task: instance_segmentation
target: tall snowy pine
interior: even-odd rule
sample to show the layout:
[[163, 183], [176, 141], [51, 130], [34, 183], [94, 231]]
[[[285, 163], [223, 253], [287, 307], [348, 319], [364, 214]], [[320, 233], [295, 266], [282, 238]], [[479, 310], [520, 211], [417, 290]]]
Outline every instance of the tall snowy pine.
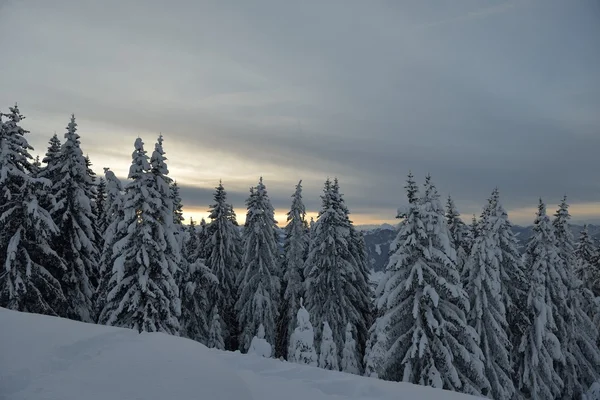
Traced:
[[505, 308], [502, 297], [500, 270], [503, 254], [498, 233], [498, 216], [492, 215], [495, 199], [492, 195], [482, 215], [479, 225], [479, 233], [473, 244], [470, 255], [465, 264], [466, 282], [465, 289], [470, 300], [471, 307], [468, 316], [468, 322], [476, 331], [479, 337], [480, 347], [483, 353], [485, 366], [485, 372], [491, 387], [491, 398], [498, 400], [511, 400], [515, 394], [515, 390], [512, 379], [511, 350], [511, 344], [509, 339]]
[[306, 211], [302, 199], [302, 186], [300, 181], [296, 186], [296, 190], [292, 197], [293, 198], [291, 208], [287, 215], [287, 224], [285, 228], [284, 255], [283, 268], [284, 272], [282, 285], [283, 291], [278, 328], [278, 336], [275, 357], [287, 356], [290, 338], [296, 327], [296, 317], [300, 304], [300, 300], [304, 295], [304, 287], [303, 268], [308, 246], [307, 224], [305, 219]]
[[317, 366], [318, 360], [314, 345], [314, 332], [313, 327], [310, 321], [310, 317], [303, 305], [302, 297], [299, 301], [300, 307], [297, 313], [297, 326], [291, 336], [287, 356], [288, 361], [306, 365]]
[[337, 188], [327, 179], [322, 197], [322, 207], [317, 221], [314, 225], [311, 234], [310, 251], [305, 266], [307, 309], [316, 327], [316, 342], [318, 347], [321, 341], [321, 329], [322, 321], [327, 321], [332, 331], [337, 350], [337, 362], [339, 366], [347, 324], [351, 323], [358, 331], [366, 335], [370, 309], [369, 286], [365, 281], [358, 256], [356, 239], [351, 236], [352, 228]]
[[559, 374], [557, 365], [566, 362], [558, 335], [558, 325], [555, 319], [563, 319], [559, 314], [560, 304], [566, 297], [566, 290], [560, 272], [562, 268], [553, 227], [546, 213], [546, 207], [540, 198], [538, 211], [533, 228], [533, 234], [527, 246], [526, 259], [526, 270], [530, 281], [526, 307], [529, 317], [530, 324], [526, 329], [521, 341], [519, 349], [518, 372], [517, 384], [523, 395], [534, 400], [553, 399], [561, 396], [564, 384]]
[[124, 224], [127, 234], [114, 245], [115, 260], [112, 266], [111, 289], [108, 293], [99, 321], [104, 324], [131, 328], [139, 331], [164, 332], [177, 335], [179, 331], [179, 318], [181, 310], [179, 291], [174, 277], [178, 270], [180, 259], [179, 248], [173, 233], [173, 210], [170, 195], [168, 172], [162, 147], [162, 137], [157, 143], [150, 162], [144, 149], [142, 140], [138, 138], [135, 143], [129, 175], [130, 182], [126, 186], [124, 201]]
[[100, 252], [97, 247], [97, 232], [94, 225], [95, 217], [92, 211], [92, 199], [96, 196], [91, 189], [93, 185], [86, 161], [80, 146], [80, 137], [78, 133], [74, 115], [72, 115], [61, 150], [59, 163], [57, 172], [48, 170], [49, 175], [56, 173], [53, 189], [56, 202], [51, 212], [54, 220], [60, 231], [54, 242], [54, 247], [65, 262], [68, 271], [63, 277], [61, 283], [69, 305], [68, 317], [86, 322], [91, 322], [95, 320], [92, 298], [98, 278], [98, 261]]
[[463, 276], [463, 272], [465, 268], [465, 265], [471, 250], [472, 242], [469, 229], [461, 219], [460, 214], [457, 209], [452, 198], [448, 196], [446, 207], [446, 219], [450, 235], [451, 242], [456, 252], [456, 262], [459, 273]]
[[584, 225], [575, 249], [576, 265], [576, 270], [577, 278], [583, 282], [584, 287], [592, 291], [595, 296], [600, 296], [600, 271], [599, 254], [593, 239], [589, 234], [588, 226]]
[[562, 261], [562, 268], [561, 272], [566, 290], [566, 302], [562, 303], [565, 308], [559, 311], [565, 324], [564, 330], [558, 330], [563, 336], [559, 336], [565, 358], [565, 365], [560, 365], [559, 373], [565, 385], [563, 391], [563, 398], [580, 398], [591, 384], [600, 378], [600, 351], [596, 343], [598, 336], [598, 329], [587, 314], [586, 299], [581, 281], [577, 280], [575, 274], [575, 243], [569, 222], [570, 216], [566, 196], [562, 200], [556, 213], [553, 222], [559, 257]]
[[246, 202], [247, 206], [247, 211], [244, 234], [242, 269], [238, 277], [239, 297], [236, 304], [238, 315], [240, 333], [240, 351], [247, 352], [255, 332], [261, 324], [265, 327], [265, 338], [268, 343], [274, 343], [275, 339], [280, 290], [278, 245], [276, 241], [276, 222], [274, 218], [274, 211], [261, 177], [258, 185], [251, 189], [250, 195]]
[[[57, 316], [67, 316], [67, 302], [59, 281], [66, 271], [63, 261], [51, 247], [52, 238], [58, 234], [58, 229], [47, 210], [40, 204], [39, 197], [44, 195], [51, 185], [47, 179], [30, 177], [32, 165], [29, 152], [32, 148], [24, 136], [28, 132], [19, 125], [23, 118], [16, 104], [7, 115], [0, 113], [0, 222], [2, 229], [0, 236], [0, 264], [2, 268], [0, 275], [0, 306], [15, 310]], [[1, 121], [4, 117], [8, 118], [5, 122]]]
[[[469, 301], [461, 285], [455, 262], [455, 255], [437, 191], [430, 178], [426, 179], [424, 196], [417, 200], [416, 187], [410, 175], [407, 187], [409, 206], [400, 213], [404, 217], [397, 237], [391, 247], [393, 253], [387, 266], [385, 276], [378, 288], [378, 307], [380, 315], [370, 333], [385, 346], [387, 354], [375, 371], [381, 378], [418, 384], [473, 394], [486, 393], [489, 385], [484, 375], [483, 355], [478, 345], [477, 334], [471, 327], [467, 326], [466, 315], [469, 309]], [[371, 341], [370, 346], [380, 351], [376, 342]]]
[[205, 248], [206, 264], [217, 278], [219, 282], [209, 294], [212, 310], [218, 309], [221, 317], [221, 326], [226, 349], [234, 351], [238, 349], [237, 344], [238, 318], [234, 307], [237, 297], [236, 277], [240, 269], [241, 255], [241, 246], [238, 228], [235, 222], [235, 213], [231, 205], [227, 203], [227, 194], [221, 182], [220, 182], [214, 195], [214, 204], [210, 206], [209, 217], [211, 221], [206, 230], [207, 239]]

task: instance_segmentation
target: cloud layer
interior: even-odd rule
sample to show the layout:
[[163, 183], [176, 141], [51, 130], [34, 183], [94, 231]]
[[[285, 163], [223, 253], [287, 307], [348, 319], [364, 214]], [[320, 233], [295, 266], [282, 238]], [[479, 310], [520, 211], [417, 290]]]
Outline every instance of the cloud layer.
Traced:
[[600, 216], [600, 180], [597, 176], [597, 153], [600, 148], [600, 62], [600, 7], [595, 1], [570, 2], [547, 0], [482, 2], [471, 0], [442, 4], [435, 2], [341, 1], [174, 1], [0, 1], [0, 46], [2, 50], [0, 102], [2, 109], [19, 100], [36, 150], [42, 153], [52, 132], [62, 133], [72, 111], [77, 115], [85, 148], [98, 169], [108, 165], [124, 177], [135, 138], [140, 135], [150, 147], [160, 131], [164, 134], [172, 174], [183, 186], [187, 209], [205, 209], [219, 178], [223, 179], [237, 207], [242, 208], [247, 189], [263, 174], [276, 207], [283, 213], [297, 180], [304, 179], [308, 208], [318, 209], [320, 188], [326, 176], [338, 176], [356, 220], [393, 220], [395, 207], [404, 202], [403, 184], [409, 168], [421, 179], [430, 172], [442, 193], [452, 194], [464, 214], [478, 213], [489, 192], [497, 185], [517, 223], [532, 220], [531, 208], [541, 196], [554, 205], [565, 192], [572, 199], [574, 214], [589, 218]]

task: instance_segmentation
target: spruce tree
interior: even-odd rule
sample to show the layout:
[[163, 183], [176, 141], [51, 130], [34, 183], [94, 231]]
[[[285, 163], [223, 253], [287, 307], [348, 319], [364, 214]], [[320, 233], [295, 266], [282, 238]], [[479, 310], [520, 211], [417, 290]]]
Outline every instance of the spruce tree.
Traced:
[[287, 224], [285, 228], [284, 255], [283, 268], [284, 272], [282, 285], [283, 291], [278, 328], [278, 337], [276, 349], [276, 357], [286, 356], [290, 338], [295, 329], [297, 312], [300, 300], [304, 295], [304, 287], [303, 268], [308, 246], [308, 237], [306, 229], [306, 211], [302, 199], [302, 186], [300, 181], [296, 186], [296, 190], [292, 197], [293, 198], [291, 208], [287, 215]]
[[186, 229], [186, 234], [184, 244], [184, 248], [183, 255], [187, 262], [192, 263], [196, 261], [199, 257], [199, 237], [198, 233], [196, 229], [196, 224], [194, 220], [190, 216], [190, 222]]
[[446, 219], [450, 235], [451, 243], [456, 252], [456, 258], [457, 268], [460, 274], [463, 275], [463, 271], [471, 250], [471, 245], [469, 228], [466, 225], [460, 218], [460, 214], [457, 209], [452, 198], [448, 196], [446, 207]]
[[[54, 242], [55, 249], [65, 262], [67, 269], [67, 274], [63, 275], [61, 283], [69, 305], [68, 317], [86, 322], [91, 322], [95, 320], [92, 299], [98, 276], [98, 267], [99, 251], [97, 247], [97, 233], [94, 226], [95, 218], [92, 211], [92, 201], [94, 194], [91, 190], [93, 185], [86, 161], [80, 146], [80, 137], [78, 133], [74, 115], [72, 115], [65, 134], [65, 141], [62, 145], [59, 162], [60, 169], [56, 174], [53, 186], [56, 202], [51, 212], [54, 220], [60, 231]], [[48, 174], [53, 174], [49, 169]]]
[[129, 175], [130, 182], [126, 186], [124, 198], [124, 219], [122, 223], [125, 228], [126, 235], [115, 244], [110, 287], [99, 321], [104, 324], [131, 328], [139, 331], [158, 332], [178, 334], [181, 309], [178, 288], [174, 278], [177, 272], [180, 259], [179, 249], [173, 233], [173, 214], [167, 168], [160, 137], [149, 164], [142, 140], [137, 138], [135, 144]]
[[15, 310], [57, 316], [65, 316], [67, 312], [67, 302], [59, 280], [66, 271], [64, 263], [51, 246], [52, 237], [58, 234], [58, 230], [49, 213], [39, 201], [39, 196], [44, 196], [51, 184], [47, 179], [32, 177], [32, 158], [29, 152], [32, 148], [25, 137], [28, 132], [19, 125], [23, 118], [16, 104], [7, 115], [0, 113], [0, 222], [2, 226], [0, 237], [0, 264], [3, 268], [0, 274], [0, 306]]
[[320, 348], [319, 361], [319, 367], [324, 369], [337, 371], [339, 370], [338, 355], [338, 350], [336, 344], [336, 342], [333, 337], [333, 333], [327, 321], [324, 321], [323, 324], [322, 336]]
[[202, 218], [199, 225], [197, 229], [198, 247], [198, 257], [204, 259], [208, 259], [207, 249], [209, 248], [209, 244], [208, 227], [204, 218]]
[[[522, 257], [518, 249], [518, 241], [514, 233], [506, 212], [500, 202], [499, 191], [496, 187], [492, 192], [490, 200], [482, 218], [486, 219], [487, 226], [491, 229], [491, 234], [498, 242], [498, 248], [500, 252], [499, 262], [501, 297], [506, 313], [506, 318], [508, 325], [508, 337], [512, 347], [511, 359], [513, 364], [512, 370], [514, 371], [514, 361], [516, 360], [521, 337], [529, 323], [526, 307], [528, 284]], [[479, 223], [475, 223], [476, 227], [479, 236]]]
[[342, 353], [341, 371], [349, 373], [360, 375], [359, 358], [357, 352], [357, 346], [356, 342], [353, 337], [353, 332], [352, 325], [348, 322], [345, 335], [344, 347]]
[[171, 185], [171, 194], [170, 194], [173, 205], [173, 220], [175, 225], [183, 225], [183, 221], [186, 219], [183, 216], [183, 208], [182, 201], [180, 193], [180, 189], [176, 181], [173, 181]]
[[104, 244], [104, 234], [108, 223], [105, 212], [106, 206], [106, 180], [101, 176], [98, 181], [96, 197], [95, 209], [97, 210], [97, 225], [101, 238], [99, 249], [102, 249]]
[[306, 365], [317, 366], [318, 360], [314, 345], [314, 332], [312, 324], [310, 322], [310, 317], [303, 305], [302, 298], [299, 299], [300, 307], [297, 313], [297, 326], [291, 336], [287, 356], [288, 361]]
[[61, 143], [56, 132], [49, 141], [49, 145], [45, 156], [42, 161], [44, 165], [45, 164], [39, 174], [39, 176], [50, 180], [52, 183], [57, 182], [59, 178], [59, 174], [61, 166]]
[[212, 319], [209, 332], [209, 336], [207, 346], [210, 348], [214, 348], [220, 350], [225, 350], [225, 345], [222, 333], [222, 329], [220, 316], [217, 309], [212, 311]]
[[556, 321], [564, 323], [564, 328], [559, 330], [559, 339], [561, 343], [565, 360], [565, 365], [559, 365], [559, 373], [565, 385], [562, 396], [568, 398], [578, 398], [582, 396], [588, 387], [600, 377], [600, 351], [595, 343], [598, 337], [598, 329], [587, 314], [586, 299], [584, 295], [581, 281], [576, 279], [574, 267], [576, 262], [575, 253], [575, 243], [569, 222], [570, 216], [566, 195], [562, 200], [556, 213], [553, 222], [559, 258], [562, 262], [561, 273], [566, 291], [566, 299], [557, 310], [560, 316]]
[[200, 342], [207, 345], [209, 340], [210, 332], [209, 320], [210, 306], [208, 295], [210, 288], [218, 283], [217, 278], [204, 263], [202, 259], [197, 259], [192, 262], [185, 262], [186, 268], [182, 277], [181, 294], [181, 336]]
[[346, 205], [340, 190], [338, 179], [335, 177], [332, 187], [332, 191], [334, 200], [334, 204], [342, 214], [344, 223], [349, 232], [348, 249], [354, 260], [354, 286], [355, 292], [351, 294], [350, 298], [355, 308], [360, 312], [361, 316], [357, 321], [353, 321], [357, 334], [357, 341], [358, 349], [361, 359], [365, 352], [365, 347], [368, 336], [368, 331], [373, 322], [372, 313], [372, 301], [373, 295], [370, 283], [370, 268], [367, 259], [366, 247], [363, 234], [356, 229], [349, 217], [350, 212]]
[[253, 337], [249, 346], [248, 354], [252, 354], [267, 358], [270, 358], [272, 354], [272, 347], [270, 343], [265, 339], [265, 330], [263, 324], [260, 324], [258, 328], [256, 336]]
[[102, 237], [103, 245], [100, 257], [99, 268], [99, 284], [95, 294], [95, 307], [98, 316], [104, 307], [108, 293], [117, 282], [113, 278], [113, 266], [118, 256], [118, 251], [116, 255], [114, 247], [118, 243], [127, 235], [127, 228], [124, 215], [123, 192], [123, 187], [121, 182], [109, 168], [104, 168], [106, 187], [106, 198], [104, 203], [103, 218], [103, 224], [106, 226]]
[[240, 333], [240, 350], [247, 352], [253, 336], [261, 323], [264, 327], [266, 341], [274, 344], [278, 312], [280, 285], [278, 275], [279, 267], [278, 246], [275, 240], [276, 222], [274, 218], [274, 211], [261, 177], [258, 185], [250, 190], [250, 195], [246, 202], [247, 206], [247, 212], [245, 225], [242, 264], [242, 269], [238, 277], [237, 284], [239, 288], [239, 298], [236, 304]]
[[530, 323], [522, 338], [519, 349], [518, 372], [518, 387], [525, 397], [535, 400], [558, 398], [562, 392], [564, 384], [557, 368], [557, 364], [564, 363], [565, 358], [562, 352], [561, 344], [557, 336], [558, 330], [556, 319], [559, 318], [557, 301], [564, 299], [566, 295], [566, 290], [560, 274], [561, 262], [556, 245], [556, 240], [553, 227], [546, 213], [546, 207], [540, 198], [538, 211], [533, 228], [533, 235], [527, 244], [526, 261], [526, 269], [529, 279], [529, 288], [526, 305]]
[[[479, 347], [476, 332], [467, 325], [466, 314], [469, 309], [469, 301], [461, 285], [455, 262], [455, 252], [451, 245], [449, 232], [437, 191], [430, 178], [426, 178], [424, 194], [419, 200], [410, 174], [407, 186], [409, 205], [401, 214], [403, 218], [398, 234], [391, 247], [392, 254], [383, 280], [379, 286], [377, 304], [380, 315], [371, 331], [385, 347], [387, 354], [375, 371], [383, 379], [408, 382], [472, 394], [487, 394], [488, 382], [484, 375], [483, 355]], [[379, 349], [377, 345], [371, 341], [371, 348]]]
[[337, 360], [339, 365], [347, 323], [351, 323], [357, 331], [359, 343], [362, 335], [366, 336], [370, 317], [370, 299], [368, 282], [365, 282], [363, 267], [358, 255], [359, 247], [356, 237], [352, 237], [352, 229], [345, 206], [342, 201], [336, 184], [332, 185], [331, 181], [327, 179], [322, 197], [322, 207], [311, 234], [310, 250], [305, 266], [307, 308], [316, 327], [316, 342], [318, 347], [321, 339], [321, 321], [328, 321], [338, 350]]
[[220, 311], [223, 336], [227, 350], [237, 350], [237, 332], [238, 320], [234, 305], [238, 297], [237, 294], [236, 277], [240, 269], [241, 247], [239, 233], [235, 219], [235, 214], [231, 205], [227, 203], [227, 195], [221, 181], [216, 189], [214, 196], [215, 203], [209, 209], [211, 221], [207, 228], [207, 237], [205, 249], [206, 259], [206, 264], [217, 278], [219, 283], [210, 293], [211, 307]]
[[[505, 307], [502, 297], [500, 270], [503, 255], [498, 233], [499, 218], [491, 213], [495, 206], [495, 196], [491, 197], [479, 223], [479, 234], [473, 244], [470, 255], [465, 264], [466, 282], [465, 289], [470, 300], [470, 311], [467, 318], [469, 325], [473, 327], [479, 336], [479, 341], [485, 362], [485, 373], [491, 388], [491, 397], [498, 400], [511, 400], [515, 394], [515, 389], [512, 381], [511, 346], [509, 338]], [[451, 214], [450, 210], [447, 215]]]
[[600, 267], [598, 251], [593, 239], [589, 234], [587, 223], [586, 225], [584, 225], [575, 249], [576, 266], [575, 270], [577, 278], [583, 282], [584, 287], [592, 291], [595, 296], [600, 296]]

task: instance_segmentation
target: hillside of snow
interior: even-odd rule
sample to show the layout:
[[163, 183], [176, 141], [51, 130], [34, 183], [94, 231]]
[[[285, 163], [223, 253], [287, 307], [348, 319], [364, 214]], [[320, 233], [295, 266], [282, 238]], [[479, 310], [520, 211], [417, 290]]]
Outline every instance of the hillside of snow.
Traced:
[[468, 400], [474, 397], [410, 384], [389, 382], [248, 355], [209, 349], [193, 341], [163, 334], [140, 334], [131, 330], [88, 324], [47, 316], [15, 312], [0, 307], [0, 399], [21, 400], [188, 400], [195, 399], [218, 400], [333, 400], [355, 399], [370, 400]]

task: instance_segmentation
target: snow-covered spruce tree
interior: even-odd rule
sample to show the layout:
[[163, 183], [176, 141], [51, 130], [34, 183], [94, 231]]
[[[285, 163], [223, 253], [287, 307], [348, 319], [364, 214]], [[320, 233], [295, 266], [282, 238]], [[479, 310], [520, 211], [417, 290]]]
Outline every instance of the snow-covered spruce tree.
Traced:
[[338, 351], [336, 343], [333, 337], [333, 333], [327, 321], [324, 321], [323, 324], [321, 344], [320, 345], [319, 362], [318, 366], [324, 369], [337, 371], [339, 370], [338, 355]]
[[40, 159], [39, 155], [37, 155], [34, 160], [31, 164], [31, 168], [30, 175], [34, 178], [38, 178], [41, 172], [42, 168], [41, 160]]
[[197, 230], [195, 221], [190, 216], [190, 221], [189, 225], [185, 228], [186, 232], [184, 243], [183, 255], [187, 262], [192, 263], [199, 258], [199, 238]]
[[[379, 315], [371, 332], [385, 345], [386, 355], [375, 371], [382, 379], [408, 382], [472, 394], [486, 394], [489, 385], [485, 377], [483, 358], [474, 329], [467, 325], [466, 314], [469, 309], [469, 300], [461, 286], [455, 262], [455, 252], [451, 244], [442, 206], [437, 191], [430, 178], [426, 178], [424, 195], [419, 200], [410, 176], [407, 186], [409, 205], [401, 214], [403, 218], [398, 234], [391, 247], [392, 254], [384, 278], [378, 288], [377, 304]], [[371, 348], [378, 348], [372, 340]]]
[[3, 268], [0, 274], [0, 306], [15, 310], [57, 316], [65, 316], [67, 312], [67, 303], [59, 281], [66, 270], [64, 263], [51, 246], [51, 238], [59, 233], [49, 213], [39, 202], [39, 196], [44, 196], [50, 185], [47, 179], [30, 177], [32, 166], [29, 152], [32, 148], [25, 137], [28, 132], [19, 125], [23, 118], [16, 104], [7, 115], [0, 113], [0, 222], [2, 229], [0, 236], [0, 264]]
[[106, 187], [106, 198], [104, 203], [103, 218], [103, 223], [105, 227], [103, 235], [103, 245], [100, 257], [99, 268], [99, 284], [94, 297], [94, 301], [96, 312], [98, 316], [104, 307], [108, 293], [116, 283], [116, 280], [112, 279], [114, 262], [118, 256], [114, 251], [114, 246], [122, 240], [127, 234], [127, 227], [124, 216], [123, 191], [123, 187], [121, 182], [109, 168], [104, 168]]
[[[315, 340], [318, 348], [321, 338], [321, 322], [327, 320], [331, 328], [338, 352], [338, 366], [343, 346], [343, 341], [347, 323], [350, 322], [358, 332], [364, 329], [366, 334], [366, 324], [369, 320], [369, 285], [364, 281], [362, 271], [356, 256], [356, 244], [351, 235], [351, 227], [343, 205], [330, 180], [326, 180], [322, 198], [322, 207], [317, 221], [314, 225], [311, 236], [310, 251], [305, 265], [306, 293], [307, 309], [311, 316], [316, 332]], [[361, 335], [357, 333], [359, 340]]]
[[247, 352], [253, 336], [261, 323], [264, 327], [266, 340], [270, 343], [275, 343], [276, 324], [278, 313], [280, 286], [278, 275], [279, 267], [278, 245], [275, 239], [276, 222], [274, 218], [274, 211], [261, 177], [258, 185], [250, 190], [250, 195], [246, 202], [247, 206], [247, 211], [244, 234], [242, 269], [238, 277], [239, 297], [236, 304], [240, 333], [240, 351]]
[[265, 339], [265, 330], [263, 324], [260, 324], [257, 331], [257, 335], [253, 337], [248, 350], [248, 354], [252, 354], [267, 358], [270, 358], [272, 354], [272, 347], [270, 343]]
[[349, 373], [360, 375], [360, 367], [359, 358], [357, 352], [357, 345], [355, 340], [353, 337], [353, 331], [352, 326], [349, 322], [346, 329], [344, 347], [342, 353], [341, 371]]
[[473, 327], [479, 336], [480, 347], [483, 353], [485, 366], [485, 373], [491, 388], [491, 398], [499, 400], [511, 400], [515, 394], [515, 389], [512, 381], [511, 344], [509, 339], [505, 308], [502, 297], [500, 270], [503, 255], [498, 232], [499, 221], [497, 216], [491, 214], [495, 206], [495, 199], [493, 195], [489, 200], [479, 223], [479, 234], [473, 244], [470, 255], [465, 264], [466, 283], [465, 288], [470, 300], [470, 310], [467, 317], [469, 325]]
[[208, 257], [207, 250], [209, 245], [208, 244], [209, 239], [208, 232], [208, 227], [204, 218], [202, 218], [199, 225], [197, 229], [198, 247], [198, 251], [197, 253], [199, 258], [205, 259]]
[[382, 368], [386, 359], [387, 345], [387, 334], [384, 330], [384, 327], [377, 323], [377, 320], [371, 327], [369, 331], [369, 337], [366, 344], [366, 349], [364, 359], [365, 370], [364, 375], [368, 377], [378, 378], [378, 377], [382, 376]]
[[174, 277], [177, 271], [180, 258], [179, 249], [173, 233], [173, 213], [172, 204], [169, 197], [170, 191], [166, 165], [161, 140], [157, 143], [149, 164], [142, 141], [139, 137], [135, 142], [135, 150], [132, 155], [132, 163], [128, 177], [130, 181], [126, 186], [124, 198], [124, 217], [123, 222], [127, 234], [113, 246], [114, 258], [109, 292], [98, 322], [105, 324], [131, 328], [139, 331], [164, 332], [177, 335], [179, 331], [179, 318], [181, 310], [178, 288]]
[[519, 350], [517, 387], [526, 398], [536, 400], [560, 398], [564, 385], [556, 366], [560, 363], [564, 363], [565, 358], [557, 334], [558, 329], [556, 322], [558, 308], [555, 301], [565, 299], [566, 290], [560, 274], [561, 262], [556, 245], [556, 240], [553, 227], [546, 213], [546, 207], [540, 198], [538, 211], [533, 228], [533, 235], [527, 244], [526, 261], [526, 269], [529, 280], [529, 288], [526, 307], [528, 312], [530, 324], [526, 329], [521, 341]]
[[[526, 308], [526, 302], [528, 286], [526, 275], [521, 255], [518, 249], [518, 243], [507, 214], [500, 202], [499, 191], [496, 187], [492, 192], [488, 205], [484, 212], [487, 225], [492, 231], [491, 235], [498, 240], [500, 253], [499, 262], [501, 295], [506, 313], [506, 318], [508, 325], [508, 338], [512, 345], [512, 361], [516, 360], [521, 337], [529, 323]], [[479, 235], [480, 229], [478, 224], [474, 218], [472, 231]]]
[[278, 334], [275, 357], [287, 357], [290, 338], [296, 326], [296, 316], [300, 300], [304, 294], [304, 286], [303, 269], [308, 246], [308, 237], [306, 229], [307, 225], [305, 220], [306, 212], [302, 199], [302, 186], [300, 181], [296, 186], [296, 190], [292, 197], [292, 204], [290, 210], [287, 214], [287, 224], [285, 228], [284, 256], [283, 267], [284, 272], [282, 284], [283, 293], [280, 310], [280, 317], [278, 323]]
[[460, 274], [463, 275], [463, 271], [471, 250], [472, 242], [470, 239], [470, 234], [469, 229], [463, 221], [461, 220], [460, 215], [451, 196], [448, 196], [446, 207], [446, 219], [450, 235], [451, 242], [456, 252], [456, 260], [457, 268]]
[[599, 256], [597, 248], [592, 237], [589, 235], [588, 226], [584, 225], [575, 249], [576, 267], [576, 274], [578, 279], [580, 279], [585, 287], [593, 292], [595, 296], [600, 296], [600, 264], [598, 261]]
[[97, 214], [97, 218], [96, 218], [98, 230], [101, 236], [101, 243], [99, 247], [100, 251], [103, 247], [104, 243], [104, 235], [107, 225], [107, 219], [105, 214], [106, 204], [106, 181], [102, 176], [98, 180], [95, 207]]
[[212, 310], [212, 319], [209, 330], [209, 335], [208, 340], [207, 347], [211, 348], [215, 348], [219, 350], [225, 350], [225, 346], [223, 337], [222, 332], [221, 321], [220, 316], [217, 309]]
[[310, 321], [310, 317], [303, 305], [302, 298], [299, 299], [300, 307], [297, 313], [297, 326], [291, 336], [287, 356], [288, 361], [306, 365], [317, 366], [318, 360], [314, 345], [314, 332], [313, 327]]
[[553, 223], [559, 256], [562, 262], [562, 273], [564, 284], [566, 288], [566, 302], [561, 303], [565, 309], [557, 308], [561, 318], [556, 318], [557, 322], [564, 322], [564, 328], [559, 330], [559, 338], [565, 359], [565, 365], [559, 365], [559, 373], [564, 383], [563, 398], [578, 398], [582, 396], [590, 385], [600, 378], [600, 351], [595, 343], [598, 337], [598, 329], [594, 324], [591, 317], [587, 313], [589, 306], [585, 307], [589, 297], [585, 296], [582, 284], [575, 276], [575, 244], [569, 221], [570, 217], [566, 195], [562, 200], [556, 213]]
[[54, 241], [54, 247], [65, 262], [68, 272], [62, 276], [61, 283], [69, 304], [68, 317], [86, 322], [91, 322], [95, 320], [92, 298], [97, 283], [99, 251], [97, 247], [97, 233], [94, 225], [95, 217], [92, 211], [93, 185], [83, 153], [80, 147], [80, 137], [78, 133], [74, 115], [72, 115], [65, 134], [65, 140], [61, 148], [59, 164], [60, 168], [53, 183], [53, 190], [56, 202], [51, 212], [53, 218], [59, 229], [60, 233]]
[[352, 222], [349, 217], [349, 212], [342, 195], [340, 191], [338, 179], [335, 177], [332, 187], [334, 205], [343, 215], [344, 222], [348, 228], [349, 235], [348, 246], [350, 252], [355, 263], [354, 288], [355, 289], [350, 298], [355, 308], [360, 312], [361, 316], [353, 324], [356, 330], [358, 351], [360, 355], [360, 360], [364, 356], [366, 343], [368, 336], [368, 331], [373, 321], [373, 310], [372, 303], [373, 295], [372, 288], [370, 284], [370, 268], [367, 260], [366, 247], [362, 233], [356, 230]]
[[234, 305], [238, 297], [237, 293], [236, 278], [240, 268], [241, 256], [242, 252], [238, 228], [235, 222], [235, 214], [231, 205], [227, 203], [226, 191], [220, 182], [213, 197], [215, 202], [209, 209], [211, 222], [207, 227], [207, 237], [205, 249], [206, 259], [206, 264], [217, 277], [219, 283], [209, 294], [212, 308], [220, 311], [223, 336], [227, 350], [237, 350], [237, 332], [238, 320]]
[[38, 176], [48, 179], [53, 183], [58, 181], [61, 164], [61, 143], [56, 132], [49, 141], [49, 145], [46, 154], [42, 161], [44, 165]]
[[181, 336], [200, 342], [204, 344], [208, 344], [210, 328], [209, 325], [209, 318], [210, 306], [208, 295], [211, 287], [218, 284], [217, 278], [204, 263], [203, 259], [197, 259], [192, 262], [185, 262], [186, 267], [182, 276], [181, 291], [181, 325], [180, 332]]
[[176, 181], [173, 181], [171, 185], [171, 198], [173, 205], [173, 218], [174, 224], [178, 225], [182, 225], [184, 220], [183, 213], [183, 208], [182, 201], [180, 193], [180, 189]]

